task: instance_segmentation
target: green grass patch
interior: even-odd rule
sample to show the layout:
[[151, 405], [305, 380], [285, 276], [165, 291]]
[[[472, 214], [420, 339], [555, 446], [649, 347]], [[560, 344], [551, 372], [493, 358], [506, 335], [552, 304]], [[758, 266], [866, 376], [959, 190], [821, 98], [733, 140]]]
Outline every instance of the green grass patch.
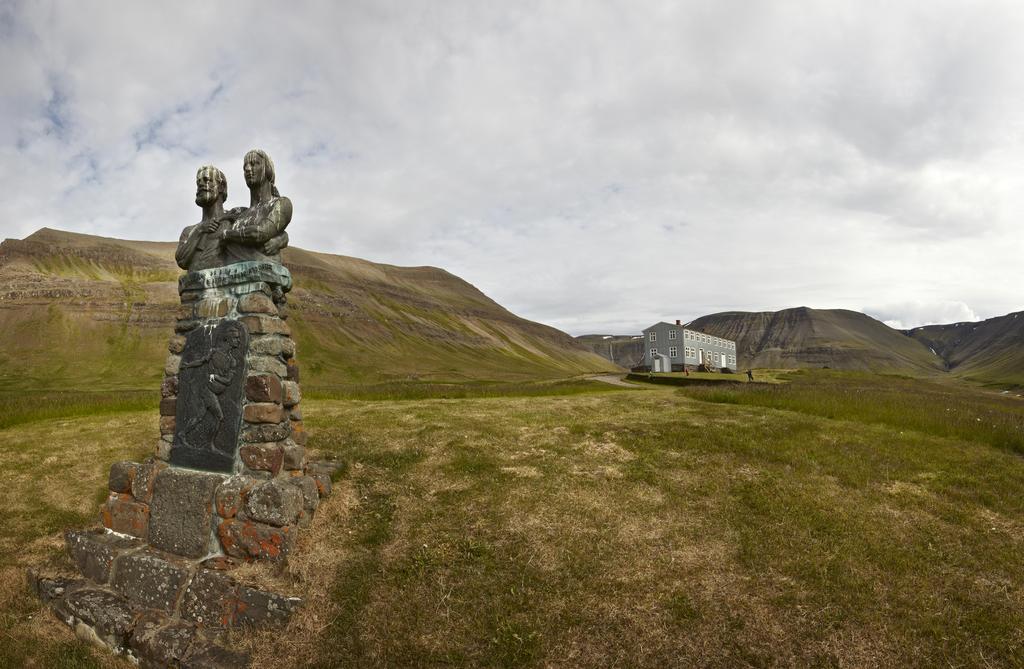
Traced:
[[152, 390], [112, 390], [108, 391], [26, 391], [0, 392], [0, 404], [5, 408], [0, 415], [0, 429], [35, 421], [62, 418], [70, 418], [113, 414], [157, 408], [159, 404], [159, 392]]
[[[346, 462], [333, 496], [322, 504], [285, 574], [288, 590], [312, 603], [287, 630], [288, 649], [256, 642], [256, 664], [287, 667], [512, 666], [1015, 666], [1024, 652], [1024, 523], [1024, 460], [978, 431], [958, 433], [889, 425], [867, 409], [829, 416], [748, 402], [758, 385], [536, 395], [386, 400], [303, 400], [311, 448]], [[7, 511], [0, 538], [9, 560], [0, 564], [0, 606], [7, 635], [0, 642], [0, 663], [42, 666], [94, 662], [97, 651], [79, 650], [56, 620], [40, 631], [42, 609], [26, 595], [21, 575], [27, 565], [61, 565], [59, 526], [86, 522], [95, 512], [110, 461], [144, 457], [156, 434], [155, 410], [33, 421], [0, 431], [0, 455], [8, 465], [2, 502]], [[863, 395], [948, 393], [984, 407], [993, 398], [973, 389], [927, 385], [907, 378], [795, 374], [786, 388], [835, 396], [842, 406]], [[846, 395], [844, 383], [859, 383], [860, 392]], [[71, 478], [62, 463], [75, 463]]]
[[457, 383], [445, 383], [402, 381], [379, 383], [312, 386], [304, 389], [305, 396], [312, 399], [325, 400], [390, 400], [451, 399], [497, 397], [561, 396], [617, 390], [608, 384], [580, 379], [519, 382], [489, 382], [469, 381]]
[[1024, 402], [1017, 398], [981, 391], [962, 384], [932, 382], [903, 376], [817, 370], [791, 372], [787, 377], [790, 382], [783, 384], [751, 384], [731, 386], [728, 391], [707, 387], [688, 387], [680, 391], [689, 397], [709, 402], [758, 406], [789, 410], [829, 418], [881, 424], [904, 430], [913, 430], [937, 436], [969, 440], [1024, 453]]

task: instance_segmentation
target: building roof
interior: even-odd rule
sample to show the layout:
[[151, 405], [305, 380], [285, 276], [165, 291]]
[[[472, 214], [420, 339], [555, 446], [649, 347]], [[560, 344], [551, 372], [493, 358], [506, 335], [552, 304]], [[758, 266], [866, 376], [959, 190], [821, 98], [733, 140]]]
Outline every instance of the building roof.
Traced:
[[646, 333], [660, 326], [677, 327], [681, 329], [706, 335], [725, 341], [729, 341], [735, 343], [735, 340], [733, 340], [715, 335], [711, 335], [705, 332], [688, 327], [685, 325], [678, 325], [662, 321], [643, 329], [642, 332]]

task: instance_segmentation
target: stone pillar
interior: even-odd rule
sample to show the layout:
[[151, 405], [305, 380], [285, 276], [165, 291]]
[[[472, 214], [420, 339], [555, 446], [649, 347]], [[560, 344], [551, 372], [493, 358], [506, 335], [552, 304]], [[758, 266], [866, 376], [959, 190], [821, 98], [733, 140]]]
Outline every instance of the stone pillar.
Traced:
[[182, 305], [170, 346], [163, 387], [160, 458], [173, 465], [266, 478], [302, 470], [305, 463], [304, 448], [306, 437], [301, 421], [298, 369], [295, 359], [295, 347], [287, 321], [285, 293], [291, 288], [291, 276], [283, 266], [264, 262], [244, 262], [185, 274], [179, 283]]
[[276, 263], [248, 261], [184, 274], [178, 283], [182, 304], [170, 343], [162, 388], [160, 437], [155, 458], [145, 463], [119, 463], [111, 470], [111, 495], [103, 509], [104, 526], [115, 531], [148, 540], [152, 547], [194, 559], [224, 556], [237, 559], [280, 561], [287, 556], [299, 527], [309, 523], [321, 497], [330, 492], [330, 471], [307, 464], [300, 406], [301, 394], [293, 340], [286, 319], [286, 294], [292, 285], [289, 270]]

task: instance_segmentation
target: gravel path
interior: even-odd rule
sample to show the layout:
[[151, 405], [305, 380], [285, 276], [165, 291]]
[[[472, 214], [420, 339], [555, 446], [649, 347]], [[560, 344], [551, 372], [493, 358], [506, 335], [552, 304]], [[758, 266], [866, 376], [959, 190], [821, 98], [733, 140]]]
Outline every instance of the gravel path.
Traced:
[[609, 375], [597, 375], [588, 377], [589, 379], [604, 382], [612, 385], [635, 389], [641, 388], [641, 386], [624, 381], [620, 375], [607, 374]]

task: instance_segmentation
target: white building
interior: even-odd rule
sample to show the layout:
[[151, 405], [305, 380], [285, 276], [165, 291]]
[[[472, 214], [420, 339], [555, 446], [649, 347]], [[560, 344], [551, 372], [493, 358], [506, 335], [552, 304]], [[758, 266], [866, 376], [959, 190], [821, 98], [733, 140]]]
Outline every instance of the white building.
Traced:
[[652, 371], [682, 371], [685, 367], [694, 370], [703, 365], [709, 369], [721, 369], [726, 368], [735, 371], [737, 367], [736, 356], [736, 342], [683, 327], [678, 320], [674, 324], [659, 322], [643, 330], [644, 348], [644, 364]]

